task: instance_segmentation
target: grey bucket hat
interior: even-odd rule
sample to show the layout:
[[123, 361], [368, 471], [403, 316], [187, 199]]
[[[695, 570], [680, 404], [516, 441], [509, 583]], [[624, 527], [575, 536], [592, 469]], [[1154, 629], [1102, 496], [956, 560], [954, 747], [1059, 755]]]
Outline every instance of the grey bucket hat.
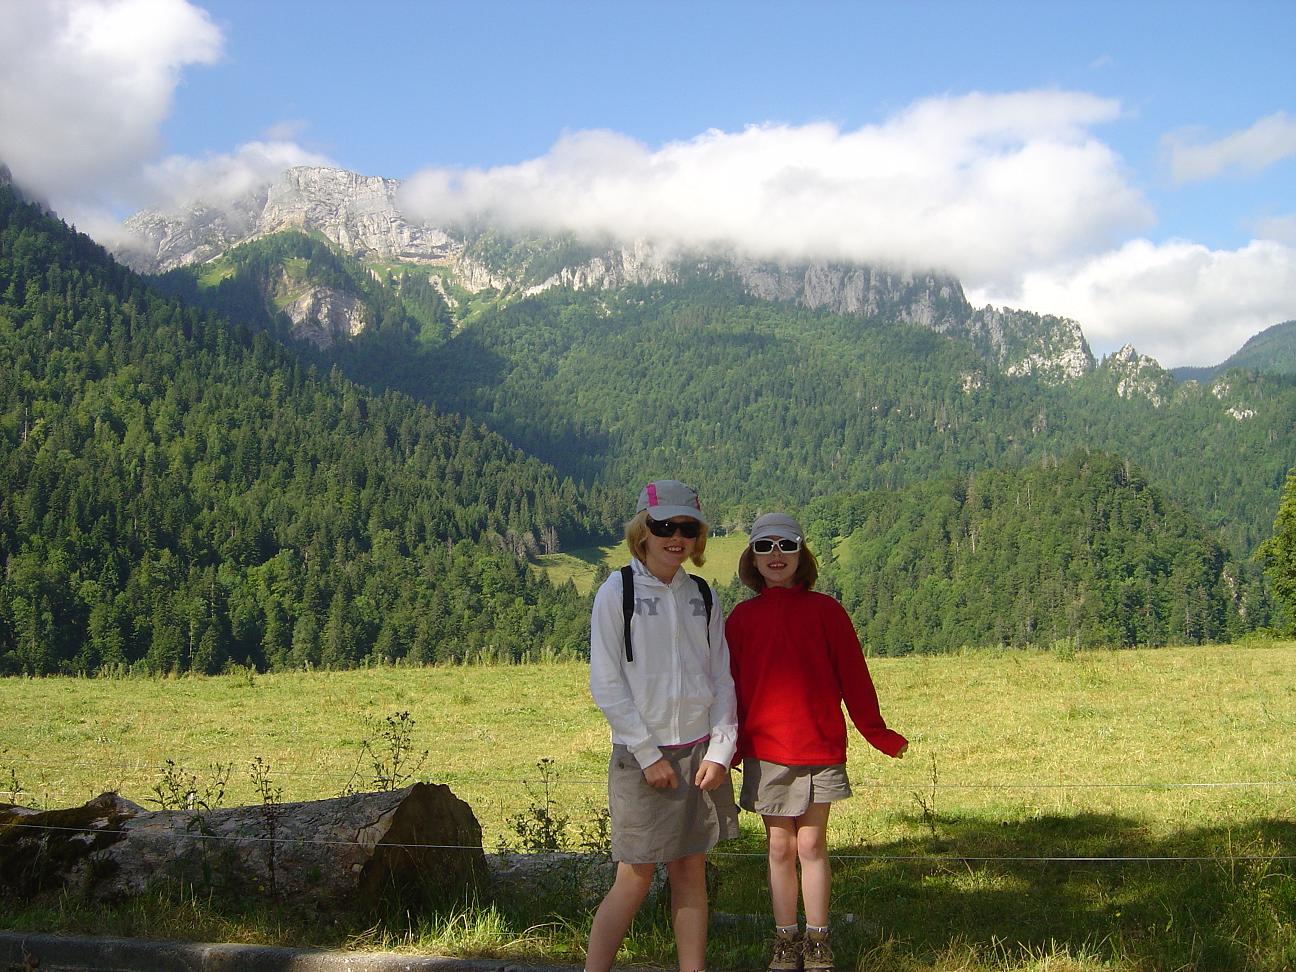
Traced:
[[697, 492], [685, 483], [675, 480], [657, 480], [648, 483], [641, 491], [636, 508], [636, 513], [646, 510], [654, 520], [665, 520], [679, 516], [689, 517], [709, 526], [709, 522], [702, 512]]
[[754, 521], [749, 538], [749, 543], [761, 539], [779, 538], [804, 540], [805, 533], [798, 521], [788, 514], [779, 512], [765, 513]]

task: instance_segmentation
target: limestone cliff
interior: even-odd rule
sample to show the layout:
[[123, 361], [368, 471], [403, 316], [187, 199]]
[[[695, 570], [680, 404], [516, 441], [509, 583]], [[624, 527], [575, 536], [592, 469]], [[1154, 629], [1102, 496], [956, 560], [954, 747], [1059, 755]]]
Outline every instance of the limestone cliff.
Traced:
[[145, 272], [160, 272], [212, 258], [235, 245], [290, 228], [319, 233], [350, 254], [391, 260], [444, 261], [462, 249], [462, 245], [438, 228], [411, 223], [401, 215], [395, 201], [399, 182], [325, 167], [295, 167], [284, 172], [276, 181], [221, 208], [198, 203], [185, 212], [162, 213], [148, 209], [129, 218], [124, 225], [140, 239], [142, 250], [122, 254], [127, 263]]
[[[398, 181], [324, 167], [299, 167], [287, 170], [271, 184], [220, 207], [199, 203], [182, 212], [143, 211], [125, 222], [137, 239], [136, 246], [118, 251], [121, 258], [136, 269], [153, 273], [212, 259], [237, 244], [291, 228], [319, 234], [350, 255], [366, 259], [432, 264], [457, 287], [474, 294], [493, 289], [503, 300], [539, 293], [552, 288], [597, 289], [679, 282], [686, 274], [731, 278], [753, 297], [864, 318], [896, 321], [971, 340], [984, 356], [1009, 375], [1033, 375], [1045, 381], [1071, 381], [1093, 369], [1093, 357], [1076, 321], [1004, 308], [971, 309], [957, 279], [947, 275], [871, 266], [829, 263], [789, 264], [756, 261], [725, 254], [687, 254], [647, 242], [588, 244], [552, 239], [511, 240], [487, 231], [472, 234], [411, 221], [400, 210]], [[296, 324], [317, 344], [364, 326], [353, 307], [342, 311], [335, 295], [295, 313]]]
[[340, 340], [354, 337], [363, 331], [368, 322], [368, 315], [363, 303], [351, 294], [328, 287], [311, 287], [283, 308], [293, 323], [293, 335], [299, 339], [308, 341], [322, 349], [327, 349]]
[[1115, 383], [1116, 393], [1122, 398], [1131, 399], [1135, 397], [1145, 398], [1156, 408], [1163, 406], [1174, 392], [1175, 381], [1172, 375], [1161, 367], [1155, 359], [1139, 353], [1129, 344], [1103, 359], [1102, 367]]

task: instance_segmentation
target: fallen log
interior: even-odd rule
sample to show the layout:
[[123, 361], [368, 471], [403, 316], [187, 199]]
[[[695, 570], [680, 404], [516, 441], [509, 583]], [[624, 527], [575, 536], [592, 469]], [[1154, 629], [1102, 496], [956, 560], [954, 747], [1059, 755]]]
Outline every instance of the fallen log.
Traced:
[[207, 810], [148, 811], [108, 793], [78, 808], [39, 812], [0, 804], [0, 893], [22, 895], [53, 886], [69, 887], [98, 900], [129, 898], [164, 884], [283, 898], [322, 909], [371, 908], [394, 894], [416, 893], [458, 898], [478, 885], [487, 874], [480, 827], [470, 807], [443, 785], [420, 783], [400, 790], [362, 793], [326, 800]]

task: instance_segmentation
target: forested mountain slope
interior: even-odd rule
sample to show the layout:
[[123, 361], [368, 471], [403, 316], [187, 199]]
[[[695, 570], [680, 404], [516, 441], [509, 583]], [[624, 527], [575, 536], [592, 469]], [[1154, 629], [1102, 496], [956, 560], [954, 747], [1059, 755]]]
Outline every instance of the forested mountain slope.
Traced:
[[726, 521], [740, 526], [753, 511], [777, 505], [799, 506], [832, 492], [899, 488], [937, 475], [1035, 463], [1083, 448], [1109, 451], [1136, 461], [1168, 496], [1198, 516], [1240, 556], [1270, 534], [1284, 475], [1296, 462], [1296, 379], [1236, 371], [1205, 385], [1178, 385], [1156, 366], [1132, 373], [1127, 359], [1115, 357], [1085, 376], [1061, 385], [1005, 375], [964, 342], [923, 329], [794, 308], [747, 298], [707, 281], [595, 294], [557, 290], [476, 315], [445, 343], [422, 350], [408, 347], [397, 355], [377, 345], [352, 344], [335, 350], [349, 373], [364, 381], [396, 387], [482, 421], [574, 478], [624, 491], [665, 469], [697, 482]]
[[439, 413], [398, 393], [373, 394], [334, 372], [317, 374], [270, 339], [160, 295], [93, 243], [0, 188], [0, 673], [217, 670], [229, 661], [272, 667], [358, 664], [368, 658], [529, 657], [583, 649], [587, 608], [571, 589], [555, 589], [524, 567], [514, 554], [612, 530], [615, 520], [592, 510], [585, 491], [471, 421]]
[[1219, 365], [1212, 367], [1186, 367], [1173, 369], [1174, 376], [1182, 380], [1207, 381], [1227, 371], [1240, 368], [1269, 373], [1291, 375], [1296, 374], [1296, 321], [1288, 321], [1275, 325], [1250, 338], [1240, 349]]
[[992, 470], [956, 478], [939, 479], [900, 490], [840, 496], [811, 503], [802, 516], [821, 557], [823, 586], [839, 595], [871, 649], [883, 655], [951, 651], [963, 646], [1014, 645], [1122, 646], [1226, 640], [1269, 621], [1270, 605], [1255, 565], [1235, 562], [1196, 520], [1167, 498], [1131, 463], [1104, 453], [1080, 451], [1064, 459], [1014, 471]]
[[[897, 322], [894, 316], [843, 315], [752, 297], [742, 282], [703, 271], [668, 282], [600, 290], [553, 287], [526, 298], [460, 297], [457, 321], [422, 267], [396, 264], [365, 268], [318, 239], [284, 233], [236, 248], [206, 267], [174, 271], [161, 282], [232, 316], [287, 335], [294, 328], [283, 309], [294, 290], [325, 286], [355, 295], [370, 325], [322, 347], [308, 335], [302, 351], [374, 388], [393, 388], [481, 422], [578, 481], [601, 488], [600, 503], [614, 520], [615, 496], [632, 493], [643, 479], [669, 473], [696, 481], [723, 523], [739, 527], [757, 510], [779, 504], [795, 506], [838, 491], [897, 488], [939, 475], [1034, 463], [1084, 447], [1133, 458], [1166, 493], [1204, 521], [1239, 556], [1270, 534], [1283, 477], [1296, 461], [1296, 377], [1238, 371], [1202, 383], [1183, 383], [1129, 347], [1065, 381], [1006, 372], [971, 340]], [[516, 256], [518, 244], [480, 257], [530, 267], [539, 255]]]

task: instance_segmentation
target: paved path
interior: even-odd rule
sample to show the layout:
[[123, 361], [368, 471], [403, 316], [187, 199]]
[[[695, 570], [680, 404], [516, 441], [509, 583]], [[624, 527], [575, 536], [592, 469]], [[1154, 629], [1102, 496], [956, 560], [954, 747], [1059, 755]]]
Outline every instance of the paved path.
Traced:
[[575, 966], [534, 966], [498, 960], [473, 960], [423, 956], [386, 952], [362, 952], [233, 944], [218, 944], [0, 931], [0, 972], [579, 972]]

